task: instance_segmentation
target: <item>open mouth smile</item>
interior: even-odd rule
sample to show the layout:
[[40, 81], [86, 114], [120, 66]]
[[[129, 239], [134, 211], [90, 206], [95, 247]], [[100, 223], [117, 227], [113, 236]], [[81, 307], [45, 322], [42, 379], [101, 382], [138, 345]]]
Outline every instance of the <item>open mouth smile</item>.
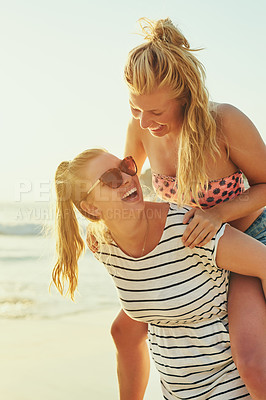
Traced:
[[160, 123], [160, 125], [154, 128], [150, 128], [151, 130], [156, 131], [162, 129], [162, 127], [165, 125], [161, 125]]
[[136, 198], [138, 194], [137, 189], [138, 188], [134, 187], [130, 189], [122, 196], [122, 200], [125, 201], [129, 200], [134, 199]]

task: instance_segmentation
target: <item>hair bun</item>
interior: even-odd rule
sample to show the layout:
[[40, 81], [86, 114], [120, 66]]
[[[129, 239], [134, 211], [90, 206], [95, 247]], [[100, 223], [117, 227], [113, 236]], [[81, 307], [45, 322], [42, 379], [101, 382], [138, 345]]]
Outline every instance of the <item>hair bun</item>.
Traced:
[[162, 42], [189, 49], [190, 47], [189, 43], [182, 33], [174, 26], [170, 18], [162, 19], [155, 21], [153, 21], [147, 18], [142, 18], [138, 20], [140, 25], [144, 39], [151, 42]]

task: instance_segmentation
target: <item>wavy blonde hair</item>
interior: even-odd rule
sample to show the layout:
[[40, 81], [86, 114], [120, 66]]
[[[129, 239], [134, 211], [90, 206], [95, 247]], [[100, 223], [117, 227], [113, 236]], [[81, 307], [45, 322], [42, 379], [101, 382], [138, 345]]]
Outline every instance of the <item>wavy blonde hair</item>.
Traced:
[[181, 32], [174, 26], [169, 18], [156, 21], [152, 21], [146, 18], [141, 18], [139, 22], [145, 42], [137, 47], [130, 51], [124, 71], [124, 76], [130, 91], [136, 95], [151, 94], [156, 88], [167, 87], [173, 94], [173, 98], [180, 100], [185, 100], [184, 113], [184, 119], [178, 145], [177, 166], [176, 176], [178, 187], [177, 201], [178, 205], [191, 204], [191, 198], [195, 199], [197, 206], [200, 194], [208, 185], [208, 177], [206, 171], [206, 155], [209, 154], [215, 160], [215, 155], [220, 154], [216, 136], [216, 123], [212, 113], [215, 110], [210, 108], [209, 96], [205, 84], [205, 73], [203, 65], [192, 53], [198, 50], [191, 49], [189, 43]]
[[76, 157], [71, 161], [64, 161], [57, 168], [55, 176], [56, 202], [56, 244], [57, 260], [52, 273], [52, 279], [59, 292], [63, 295], [65, 281], [68, 281], [68, 289], [65, 295], [70, 295], [71, 299], [74, 300], [74, 293], [77, 287], [78, 281], [78, 260], [85, 249], [85, 245], [81, 236], [75, 210], [77, 210], [88, 219], [93, 222], [97, 222], [97, 224], [90, 224], [91, 230], [99, 243], [109, 241], [110, 237], [105, 225], [99, 218], [89, 214], [80, 207], [81, 200], [85, 198], [90, 186], [84, 170], [89, 161], [107, 152], [103, 149], [91, 149], [83, 152]]

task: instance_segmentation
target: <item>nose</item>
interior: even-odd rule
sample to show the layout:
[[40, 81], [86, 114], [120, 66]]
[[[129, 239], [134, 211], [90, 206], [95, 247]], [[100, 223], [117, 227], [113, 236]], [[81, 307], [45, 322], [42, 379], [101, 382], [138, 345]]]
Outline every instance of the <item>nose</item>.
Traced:
[[148, 113], [142, 112], [140, 114], [140, 125], [142, 129], [148, 129], [151, 124], [151, 120], [147, 114]]
[[123, 180], [122, 185], [122, 186], [128, 184], [131, 178], [132, 177], [124, 172], [121, 172]]

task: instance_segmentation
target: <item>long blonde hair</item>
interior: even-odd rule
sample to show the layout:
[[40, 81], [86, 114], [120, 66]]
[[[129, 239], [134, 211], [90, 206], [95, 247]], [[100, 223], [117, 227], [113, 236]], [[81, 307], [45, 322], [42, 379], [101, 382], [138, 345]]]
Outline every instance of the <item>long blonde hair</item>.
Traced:
[[125, 80], [131, 92], [139, 95], [152, 93], [155, 88], [166, 87], [173, 93], [173, 98], [185, 100], [184, 113], [184, 119], [178, 145], [176, 180], [178, 185], [177, 204], [190, 204], [192, 196], [199, 206], [198, 200], [201, 191], [208, 186], [208, 177], [206, 171], [206, 155], [209, 154], [215, 160], [215, 154], [220, 154], [216, 137], [216, 122], [211, 112], [208, 92], [205, 86], [205, 73], [203, 65], [193, 54], [196, 50], [191, 49], [189, 43], [180, 31], [174, 26], [169, 18], [156, 21], [143, 18], [139, 20], [145, 42], [137, 47], [130, 51], [124, 71]]
[[89, 214], [82, 209], [80, 205], [81, 200], [85, 198], [90, 185], [84, 174], [84, 168], [89, 161], [106, 152], [104, 149], [91, 149], [83, 152], [76, 157], [71, 161], [64, 161], [57, 168], [55, 176], [56, 202], [56, 244], [57, 260], [52, 273], [52, 279], [57, 288], [62, 295], [64, 294], [64, 284], [66, 280], [69, 283], [67, 292], [73, 301], [75, 291], [78, 283], [78, 259], [85, 249], [85, 245], [80, 233], [79, 225], [77, 219], [75, 209], [88, 219], [97, 223], [97, 227], [93, 232], [97, 239], [102, 238], [106, 241], [108, 233], [104, 224], [99, 218]]

